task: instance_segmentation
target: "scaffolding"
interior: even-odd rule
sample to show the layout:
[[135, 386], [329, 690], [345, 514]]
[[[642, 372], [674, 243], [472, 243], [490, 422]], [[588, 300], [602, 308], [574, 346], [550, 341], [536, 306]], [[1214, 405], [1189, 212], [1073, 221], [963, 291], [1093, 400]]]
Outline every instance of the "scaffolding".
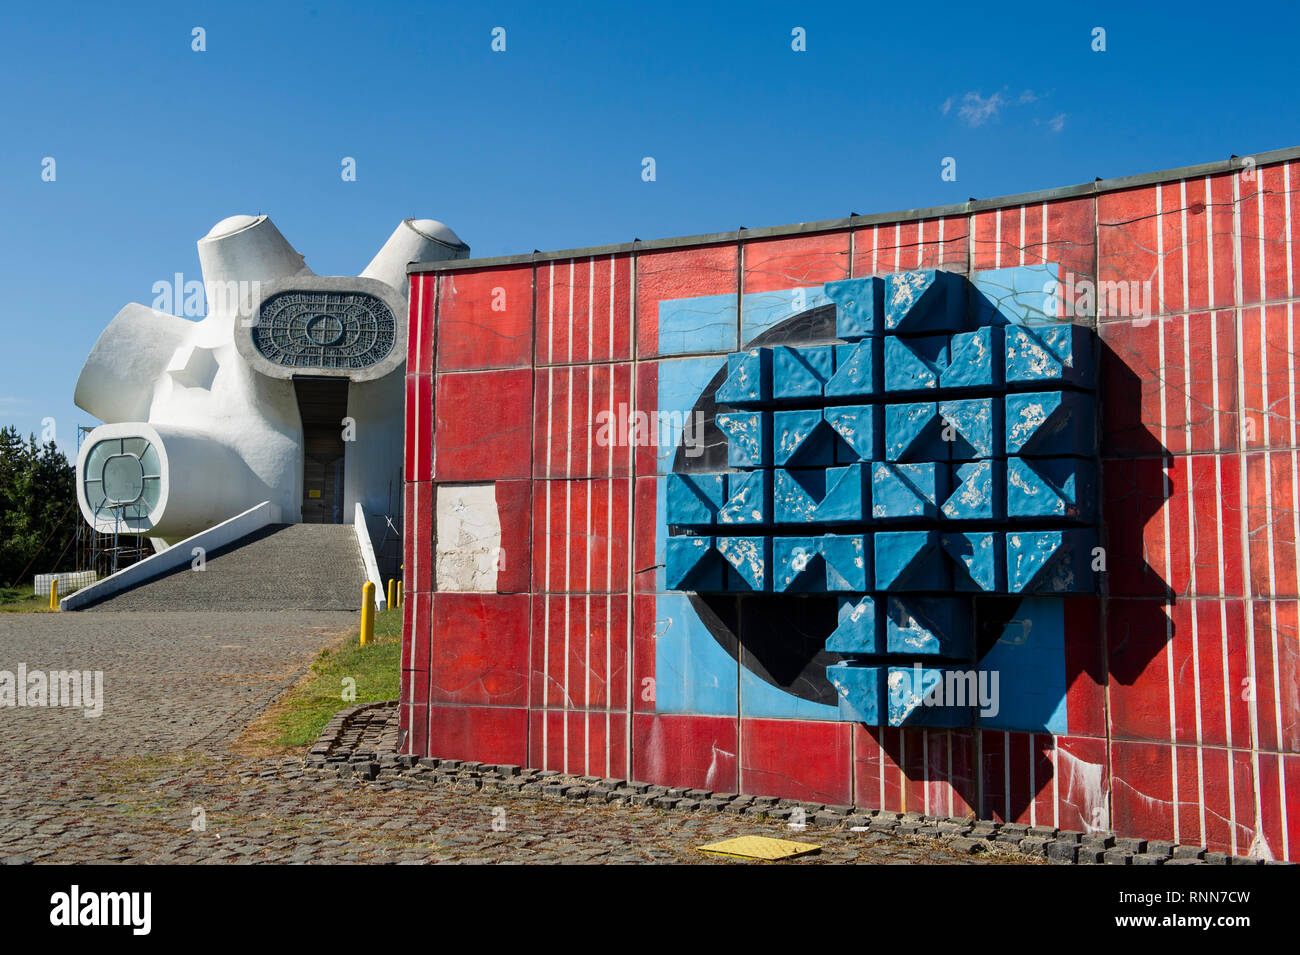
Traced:
[[[75, 563], [73, 568], [78, 571], [94, 570], [102, 578], [152, 555], [153, 549], [149, 539], [141, 534], [119, 531], [120, 516], [117, 509], [111, 509], [111, 515], [103, 515], [113, 520], [114, 526], [111, 532], [99, 531], [100, 521], [95, 528], [79, 518], [75, 522], [73, 545]], [[77, 439], [78, 459], [85, 439], [94, 428], [90, 426], [79, 425]], [[98, 510], [95, 517], [101, 517]]]

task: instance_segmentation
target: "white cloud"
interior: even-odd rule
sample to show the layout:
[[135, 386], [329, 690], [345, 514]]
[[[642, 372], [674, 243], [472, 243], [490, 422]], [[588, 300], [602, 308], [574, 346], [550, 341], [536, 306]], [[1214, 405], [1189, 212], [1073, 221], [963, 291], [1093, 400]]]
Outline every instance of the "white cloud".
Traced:
[[1006, 101], [1000, 92], [995, 92], [986, 98], [981, 96], [977, 91], [970, 91], [963, 96], [961, 105], [958, 111], [958, 116], [971, 127], [977, 127], [996, 117]]

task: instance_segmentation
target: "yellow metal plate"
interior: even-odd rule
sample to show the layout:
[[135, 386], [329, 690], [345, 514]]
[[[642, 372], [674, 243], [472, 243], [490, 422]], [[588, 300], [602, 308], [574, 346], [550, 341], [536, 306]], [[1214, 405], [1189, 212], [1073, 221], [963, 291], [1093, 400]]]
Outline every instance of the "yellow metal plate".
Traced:
[[812, 844], [778, 839], [760, 836], [743, 836], [699, 847], [699, 851], [714, 854], [750, 859], [773, 860], [792, 858], [818, 852], [822, 846]]

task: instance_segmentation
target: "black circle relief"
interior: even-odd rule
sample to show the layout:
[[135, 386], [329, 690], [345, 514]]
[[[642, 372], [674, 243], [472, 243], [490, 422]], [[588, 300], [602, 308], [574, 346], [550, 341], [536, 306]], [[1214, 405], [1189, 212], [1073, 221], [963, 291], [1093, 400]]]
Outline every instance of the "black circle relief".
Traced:
[[390, 307], [378, 297], [361, 292], [307, 291], [286, 291], [270, 297], [262, 304], [258, 321], [252, 330], [252, 341], [258, 353], [272, 363], [289, 368], [344, 370], [363, 369], [377, 364], [391, 353], [396, 339], [396, 322]]

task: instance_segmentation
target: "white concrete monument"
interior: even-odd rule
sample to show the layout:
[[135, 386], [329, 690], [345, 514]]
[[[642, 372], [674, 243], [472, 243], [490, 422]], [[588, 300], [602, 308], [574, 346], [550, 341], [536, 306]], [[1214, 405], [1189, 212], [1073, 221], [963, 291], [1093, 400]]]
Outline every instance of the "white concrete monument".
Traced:
[[468, 257], [469, 249], [447, 226], [429, 219], [405, 219], [358, 278], [316, 276], [266, 216], [233, 216], [220, 222], [197, 244], [209, 310], [199, 322], [133, 303], [122, 309], [99, 337], [77, 380], [74, 403], [106, 423], [88, 434], [77, 460], [77, 497], [84, 519], [100, 531], [149, 535], [160, 549], [268, 500], [278, 508], [283, 522], [350, 523], [358, 501], [369, 515], [398, 514], [402, 491], [404, 370], [407, 342], [407, 263]]

